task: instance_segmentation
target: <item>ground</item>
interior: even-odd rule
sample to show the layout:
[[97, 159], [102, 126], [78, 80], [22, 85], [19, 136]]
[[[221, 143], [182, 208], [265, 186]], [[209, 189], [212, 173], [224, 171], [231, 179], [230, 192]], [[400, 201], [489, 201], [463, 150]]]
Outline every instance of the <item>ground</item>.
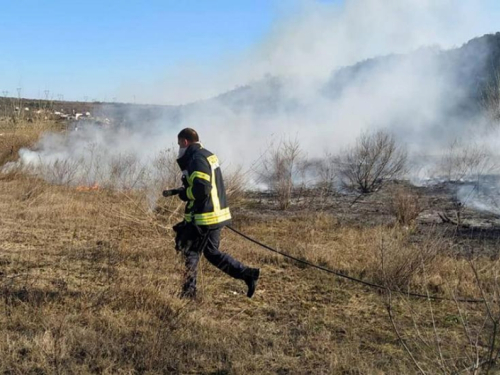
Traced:
[[[475, 372], [474, 365], [488, 360], [490, 352], [498, 353], [498, 340], [492, 344], [495, 322], [488, 318], [487, 306], [497, 315], [498, 237], [492, 229], [464, 228], [439, 220], [438, 211], [453, 216], [453, 197], [443, 189], [414, 188], [402, 183], [388, 185], [385, 190], [352, 204], [352, 195], [324, 198], [305, 194], [286, 213], [273, 208], [271, 197], [250, 195], [233, 204], [234, 227], [269, 245], [303, 259], [395, 289], [411, 289], [420, 293], [444, 296], [452, 301], [415, 299], [362, 286], [281, 257], [244, 240], [228, 230], [223, 231], [222, 249], [249, 265], [262, 268], [256, 295], [248, 300], [244, 283], [230, 278], [203, 260], [200, 268], [198, 300], [189, 301], [178, 298], [183, 272], [182, 256], [173, 249], [171, 225], [177, 221], [181, 205], [173, 198], [162, 202], [162, 209], [151, 213], [141, 192], [104, 190], [80, 191], [70, 186], [54, 186], [24, 173], [0, 173], [0, 371], [5, 374], [85, 373], [280, 374], [373, 374], [432, 373]], [[390, 204], [393, 189], [402, 185], [409, 194], [419, 193], [422, 211], [415, 223], [398, 224]], [[452, 298], [486, 298], [490, 303], [460, 303]], [[480, 221], [484, 214], [466, 211], [463, 218], [470, 214]]]

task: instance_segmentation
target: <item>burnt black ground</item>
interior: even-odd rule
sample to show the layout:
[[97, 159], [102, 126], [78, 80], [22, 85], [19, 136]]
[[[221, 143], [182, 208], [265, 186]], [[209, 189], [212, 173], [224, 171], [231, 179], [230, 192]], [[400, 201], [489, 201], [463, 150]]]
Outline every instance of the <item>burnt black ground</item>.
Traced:
[[396, 192], [402, 190], [418, 197], [421, 211], [411, 232], [411, 240], [419, 243], [430, 235], [438, 235], [449, 240], [457, 256], [473, 257], [486, 256], [494, 260], [500, 258], [500, 216], [475, 209], [469, 205], [463, 205], [458, 202], [456, 192], [460, 184], [450, 183], [441, 183], [428, 186], [417, 187], [405, 181], [391, 181], [377, 192], [362, 196], [355, 194], [323, 193], [317, 190], [299, 191], [293, 198], [291, 206], [285, 211], [278, 209], [273, 196], [269, 193], [257, 192], [249, 193], [244, 205], [232, 209], [236, 216], [245, 221], [263, 220], [274, 220], [283, 217], [297, 217], [298, 223], [306, 211], [312, 214], [321, 212], [332, 215], [338, 220], [339, 225], [366, 227], [367, 226], [396, 226], [396, 218], [391, 208]]

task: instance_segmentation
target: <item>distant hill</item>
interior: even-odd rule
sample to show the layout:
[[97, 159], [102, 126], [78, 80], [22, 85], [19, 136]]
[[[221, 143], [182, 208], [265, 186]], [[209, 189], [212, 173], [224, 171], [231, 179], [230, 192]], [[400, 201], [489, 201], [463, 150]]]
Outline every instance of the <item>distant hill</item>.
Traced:
[[[334, 71], [320, 90], [322, 97], [333, 100], [339, 97], [355, 83], [366, 82], [370, 81], [379, 70], [386, 70], [390, 71], [391, 67], [403, 62], [431, 60], [439, 76], [450, 80], [456, 89], [461, 90], [463, 100], [456, 104], [452, 111], [476, 111], [481, 103], [483, 93], [487, 85], [494, 81], [494, 75], [500, 73], [500, 33], [475, 38], [458, 48], [447, 50], [441, 50], [434, 48], [423, 48], [407, 55], [392, 55], [374, 58], [360, 62], [352, 66], [344, 67]], [[293, 112], [300, 104], [287, 92], [289, 85], [288, 79], [277, 77], [267, 77], [257, 82], [243, 86], [222, 94], [205, 102], [192, 104], [195, 106], [205, 106], [216, 103], [234, 111], [250, 111], [256, 113], [268, 114], [279, 109]]]
[[[449, 81], [455, 91], [460, 91], [460, 100], [455, 100], [447, 110], [456, 116], [460, 116], [477, 113], [480, 107], [484, 91], [494, 80], [495, 74], [500, 73], [500, 33], [475, 38], [457, 49], [441, 50], [434, 48], [424, 48], [405, 55], [392, 55], [373, 58], [333, 71], [322, 87], [319, 88], [318, 95], [325, 100], [334, 100], [342, 96], [344, 92], [354, 85], [369, 82], [381, 71], [389, 72], [395, 66], [402, 63], [432, 63], [440, 79]], [[119, 123], [141, 120], [142, 124], [160, 119], [169, 122], [176, 123], [195, 112], [200, 113], [209, 113], [215, 107], [236, 113], [246, 112], [258, 116], [271, 116], [277, 112], [293, 113], [302, 110], [299, 93], [291, 92], [295, 89], [290, 78], [268, 76], [260, 80], [234, 89], [213, 98], [181, 106], [139, 105], [123, 103], [104, 103], [96, 102], [90, 103], [35, 100], [11, 98], [0, 98], [0, 116], [18, 105], [34, 108], [50, 108], [54, 110], [64, 109], [67, 113], [88, 111], [95, 115], [112, 117]]]
[[392, 55], [370, 59], [338, 70], [332, 73], [331, 77], [323, 89], [323, 93], [330, 98], [337, 98], [356, 81], [364, 80], [368, 81], [376, 70], [388, 68], [402, 62], [420, 61], [424, 58], [432, 59], [436, 70], [440, 76], [450, 79], [456, 87], [462, 90], [467, 101], [460, 104], [470, 109], [477, 107], [488, 84], [494, 81], [494, 76], [500, 72], [500, 32], [476, 38], [466, 43], [462, 47], [448, 50], [439, 50], [435, 48], [425, 48], [406, 55]]

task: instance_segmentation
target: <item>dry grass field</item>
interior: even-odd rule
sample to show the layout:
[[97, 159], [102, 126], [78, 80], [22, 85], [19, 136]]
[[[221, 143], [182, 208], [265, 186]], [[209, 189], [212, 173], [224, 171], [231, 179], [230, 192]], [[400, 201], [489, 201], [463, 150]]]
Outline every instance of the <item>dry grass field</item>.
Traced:
[[[449, 235], [450, 228], [432, 227], [421, 233], [418, 220], [410, 226], [391, 223], [370, 225], [345, 221], [333, 211], [320, 211], [303, 208], [288, 213], [259, 214], [257, 206], [244, 201], [234, 211], [234, 225], [249, 235], [290, 254], [336, 270], [390, 287], [448, 297], [451, 301], [434, 301], [410, 298], [369, 288], [293, 262], [253, 245], [226, 229], [223, 233], [222, 248], [247, 264], [261, 268], [261, 277], [255, 297], [249, 300], [243, 283], [229, 278], [203, 260], [200, 269], [200, 296], [195, 302], [178, 299], [183, 271], [182, 257], [173, 249], [171, 225], [177, 221], [180, 206], [176, 200], [165, 201], [161, 214], [150, 212], [145, 198], [140, 191], [120, 191], [106, 190], [80, 191], [71, 186], [55, 186], [29, 175], [11, 172], [0, 174], [0, 370], [2, 374], [166, 374], [329, 374], [498, 373], [499, 335], [499, 256], [482, 255], [480, 246], [468, 257], [461, 255], [457, 248], [470, 246], [466, 239]], [[17, 150], [24, 145], [32, 145], [43, 129], [18, 128], [0, 130], [0, 163], [15, 159]], [[453, 298], [486, 298], [487, 303], [460, 303]]]

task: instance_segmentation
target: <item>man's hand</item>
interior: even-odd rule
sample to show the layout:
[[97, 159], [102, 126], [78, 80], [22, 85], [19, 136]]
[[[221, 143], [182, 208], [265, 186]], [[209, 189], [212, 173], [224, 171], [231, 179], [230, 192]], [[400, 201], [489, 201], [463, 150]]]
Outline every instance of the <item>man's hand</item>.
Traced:
[[184, 190], [184, 188], [178, 188], [176, 189], [164, 190], [162, 194], [165, 197], [169, 197], [181, 194]]

